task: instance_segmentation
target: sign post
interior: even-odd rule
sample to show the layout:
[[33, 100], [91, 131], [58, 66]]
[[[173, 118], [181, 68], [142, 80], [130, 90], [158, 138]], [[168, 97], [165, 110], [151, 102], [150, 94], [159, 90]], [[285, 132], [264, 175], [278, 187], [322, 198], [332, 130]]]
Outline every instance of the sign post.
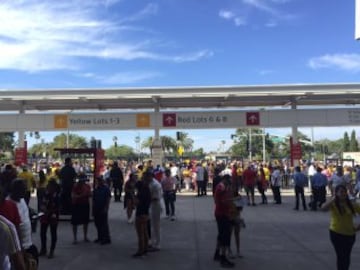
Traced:
[[291, 162], [291, 166], [294, 166], [294, 160], [297, 160], [302, 159], [302, 149], [301, 144], [300, 142], [294, 143], [292, 137], [290, 137], [290, 150]]

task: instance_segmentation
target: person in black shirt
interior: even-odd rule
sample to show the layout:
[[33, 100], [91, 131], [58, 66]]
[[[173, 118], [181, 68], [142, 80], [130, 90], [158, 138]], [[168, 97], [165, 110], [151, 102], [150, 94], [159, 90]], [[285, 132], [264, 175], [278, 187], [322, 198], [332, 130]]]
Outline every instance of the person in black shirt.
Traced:
[[65, 164], [61, 169], [59, 175], [61, 191], [61, 195], [60, 199], [61, 205], [61, 209], [60, 213], [63, 214], [67, 215], [71, 214], [72, 203], [71, 194], [75, 180], [75, 179], [77, 175], [75, 170], [72, 165], [72, 161], [70, 157], [65, 158]]
[[97, 231], [98, 238], [93, 242], [98, 243], [103, 245], [111, 243], [109, 227], [108, 222], [108, 212], [110, 203], [111, 195], [110, 189], [108, 187], [105, 183], [104, 177], [97, 177], [97, 185], [93, 192], [93, 211], [94, 221]]
[[123, 188], [124, 180], [123, 174], [121, 169], [116, 161], [114, 161], [113, 165], [110, 171], [110, 178], [112, 185], [114, 189], [114, 198], [115, 202], [121, 202], [121, 196]]
[[151, 172], [145, 172], [143, 176], [143, 180], [137, 182], [136, 186], [137, 192], [135, 199], [136, 211], [136, 217], [135, 222], [138, 239], [138, 248], [137, 252], [132, 257], [141, 257], [147, 253], [148, 244], [148, 240], [147, 223], [149, 219], [149, 210], [151, 202], [151, 193], [149, 188], [149, 184], [153, 176]]

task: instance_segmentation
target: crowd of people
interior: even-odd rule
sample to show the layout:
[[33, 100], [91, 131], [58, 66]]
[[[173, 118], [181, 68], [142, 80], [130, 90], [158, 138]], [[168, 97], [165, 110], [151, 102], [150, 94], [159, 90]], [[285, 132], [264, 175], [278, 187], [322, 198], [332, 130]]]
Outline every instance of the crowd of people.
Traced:
[[[214, 213], [218, 231], [214, 260], [219, 262], [222, 267], [231, 268], [236, 264], [230, 259], [242, 258], [240, 246], [240, 230], [245, 227], [245, 222], [241, 214], [245, 205], [249, 206], [266, 205], [272, 202], [267, 191], [271, 190], [274, 204], [282, 204], [281, 188], [293, 186], [295, 195], [294, 210], [299, 211], [301, 202], [303, 210], [330, 210], [331, 215], [330, 230], [330, 238], [337, 255], [338, 269], [349, 269], [351, 250], [355, 240], [355, 233], [360, 227], [352, 223], [352, 217], [360, 213], [360, 206], [354, 201], [360, 190], [360, 167], [348, 168], [311, 163], [291, 168], [285, 164], [266, 164], [259, 162], [244, 162], [236, 161], [228, 164], [224, 162], [194, 161], [184, 164], [170, 162], [163, 167], [159, 165], [154, 166], [151, 161], [141, 164], [135, 162], [113, 161], [108, 164], [100, 176], [95, 177], [91, 186], [89, 176], [69, 158], [66, 158], [63, 165], [57, 164], [35, 174], [25, 165], [20, 169], [8, 164], [3, 166], [0, 175], [0, 238], [8, 244], [7, 249], [3, 248], [0, 253], [0, 263], [4, 269], [28, 269], [29, 264], [37, 265], [41, 256], [46, 256], [51, 259], [55, 256], [59, 218], [61, 214], [71, 215], [74, 246], [78, 243], [78, 227], [83, 226], [83, 242], [90, 242], [88, 235], [88, 224], [92, 213], [98, 236], [93, 242], [103, 245], [111, 244], [111, 236], [108, 218], [109, 208], [112, 196], [115, 203], [123, 202], [128, 223], [134, 223], [139, 244], [133, 258], [142, 258], [150, 252], [159, 251], [161, 247], [160, 223], [162, 210], [164, 207], [166, 219], [176, 221], [176, 198], [179, 192], [192, 192], [195, 197], [205, 197], [211, 189], [215, 207]], [[33, 217], [39, 218], [41, 244], [39, 251], [32, 241]], [[37, 216], [29, 206], [31, 195], [36, 190]], [[306, 202], [305, 187], [311, 191], [310, 201]], [[236, 252], [232, 252], [231, 245], [232, 234], [234, 236]], [[46, 236], [50, 228], [50, 249]], [[255, 193], [257, 188], [260, 200], [256, 201]], [[329, 194], [332, 200], [326, 200]]]

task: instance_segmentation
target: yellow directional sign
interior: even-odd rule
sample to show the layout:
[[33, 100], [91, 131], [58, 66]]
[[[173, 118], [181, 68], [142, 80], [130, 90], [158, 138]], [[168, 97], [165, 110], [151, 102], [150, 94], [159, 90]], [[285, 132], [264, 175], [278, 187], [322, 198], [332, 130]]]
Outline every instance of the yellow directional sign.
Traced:
[[57, 129], [61, 129], [68, 128], [68, 119], [67, 115], [55, 115], [54, 118], [54, 128]]
[[178, 150], [177, 151], [180, 156], [182, 156], [184, 152], [184, 147], [182, 146], [178, 146]]

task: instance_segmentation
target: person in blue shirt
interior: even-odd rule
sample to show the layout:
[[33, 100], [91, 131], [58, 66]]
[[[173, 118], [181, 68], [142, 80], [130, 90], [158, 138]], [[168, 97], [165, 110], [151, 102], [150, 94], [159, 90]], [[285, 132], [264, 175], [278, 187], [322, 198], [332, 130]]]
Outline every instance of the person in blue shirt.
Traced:
[[301, 197], [303, 208], [306, 212], [307, 209], [306, 202], [304, 194], [304, 186], [306, 186], [308, 180], [306, 175], [302, 172], [299, 166], [296, 166], [295, 168], [295, 172], [293, 177], [294, 179], [295, 190], [296, 200], [296, 204], [294, 210], [299, 210], [299, 197]]
[[322, 205], [326, 200], [326, 195], [327, 177], [323, 174], [322, 173], [322, 168], [318, 167], [317, 168], [317, 172], [313, 175], [311, 184], [313, 197], [313, 200], [311, 204], [311, 210], [316, 211], [318, 206], [321, 207]]

